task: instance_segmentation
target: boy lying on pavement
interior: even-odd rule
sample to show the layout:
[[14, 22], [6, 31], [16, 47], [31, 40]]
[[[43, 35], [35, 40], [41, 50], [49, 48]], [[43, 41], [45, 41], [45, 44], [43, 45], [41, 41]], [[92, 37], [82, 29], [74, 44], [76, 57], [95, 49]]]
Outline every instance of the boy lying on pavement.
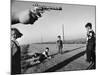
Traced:
[[32, 56], [34, 57], [28, 60], [25, 61], [27, 62], [31, 63], [29, 64], [31, 65], [43, 62], [45, 59], [51, 59], [51, 56], [48, 55], [49, 49], [50, 48], [46, 47], [44, 52], [42, 53], [36, 53]]

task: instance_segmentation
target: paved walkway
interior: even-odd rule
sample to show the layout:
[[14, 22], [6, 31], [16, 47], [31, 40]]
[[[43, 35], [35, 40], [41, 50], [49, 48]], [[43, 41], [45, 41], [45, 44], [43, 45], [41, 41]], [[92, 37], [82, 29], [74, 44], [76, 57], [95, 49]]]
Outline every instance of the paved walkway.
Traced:
[[48, 59], [43, 62], [43, 63], [33, 66], [31, 66], [31, 67], [27, 69], [25, 73], [34, 73], [47, 72], [51, 72], [58, 71], [56, 72], [63, 71], [67, 71], [82, 70], [86, 70], [87, 68], [90, 64], [85, 61], [86, 57], [85, 59], [85, 47], [83, 46], [84, 47], [79, 47], [75, 49], [70, 50], [66, 50], [62, 53], [64, 54], [55, 54], [51, 55], [54, 57], [52, 59]]

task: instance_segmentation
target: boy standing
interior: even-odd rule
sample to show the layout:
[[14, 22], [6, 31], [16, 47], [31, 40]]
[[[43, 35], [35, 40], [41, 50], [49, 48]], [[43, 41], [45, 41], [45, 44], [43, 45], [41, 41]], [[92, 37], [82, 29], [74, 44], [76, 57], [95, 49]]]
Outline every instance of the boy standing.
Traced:
[[62, 54], [63, 43], [61, 39], [61, 36], [60, 35], [56, 37], [58, 38], [57, 43], [58, 53]]
[[17, 40], [17, 39], [22, 37], [24, 35], [21, 33], [20, 32], [17, 28], [11, 28], [11, 75], [21, 74], [21, 49]]
[[95, 40], [96, 40], [94, 31], [92, 29], [92, 24], [91, 23], [87, 23], [85, 26], [85, 27], [87, 31], [87, 41], [86, 52], [87, 60], [86, 61], [90, 63], [91, 61], [95, 66], [96, 61], [94, 60], [96, 59], [95, 52], [95, 44], [96, 46]]

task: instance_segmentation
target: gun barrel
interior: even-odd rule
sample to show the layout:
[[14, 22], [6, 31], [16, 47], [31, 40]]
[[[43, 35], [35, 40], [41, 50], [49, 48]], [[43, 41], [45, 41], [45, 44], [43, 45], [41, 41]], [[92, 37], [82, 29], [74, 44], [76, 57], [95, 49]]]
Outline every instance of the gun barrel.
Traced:
[[42, 7], [42, 9], [47, 10], [62, 10], [62, 8], [61, 7], [57, 8], [59, 7]]
[[42, 5], [34, 4], [32, 5], [40, 8], [40, 9], [45, 10], [62, 10], [62, 7], [55, 7]]

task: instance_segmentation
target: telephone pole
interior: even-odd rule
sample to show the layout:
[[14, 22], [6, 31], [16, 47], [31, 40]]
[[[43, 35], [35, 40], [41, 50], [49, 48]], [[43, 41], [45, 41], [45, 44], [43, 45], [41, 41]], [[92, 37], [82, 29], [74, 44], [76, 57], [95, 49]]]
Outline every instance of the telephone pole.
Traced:
[[63, 44], [64, 42], [64, 25], [62, 25], [62, 29], [63, 37]]

